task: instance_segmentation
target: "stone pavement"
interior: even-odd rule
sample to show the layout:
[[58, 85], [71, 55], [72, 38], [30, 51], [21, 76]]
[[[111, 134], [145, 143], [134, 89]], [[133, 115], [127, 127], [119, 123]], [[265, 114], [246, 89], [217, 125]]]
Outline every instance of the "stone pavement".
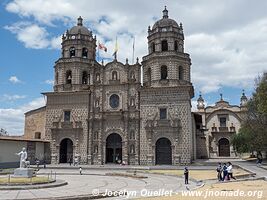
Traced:
[[[66, 199], [70, 197], [89, 196], [93, 194], [106, 193], [106, 191], [111, 193], [115, 191], [127, 192], [128, 195], [131, 195], [131, 199], [135, 197], [140, 197], [142, 191], [142, 196], [147, 193], [147, 195], [152, 194], [151, 192], [157, 192], [172, 191], [175, 193], [184, 190], [192, 189], [197, 187], [196, 182], [190, 181], [189, 187], [185, 187], [183, 178], [173, 176], [169, 176], [154, 174], [144, 174], [149, 178], [140, 179], [116, 176], [105, 176], [105, 173], [111, 173], [113, 172], [120, 173], [123, 171], [109, 170], [83, 170], [84, 175], [79, 175], [78, 169], [56, 169], [57, 175], [58, 179], [66, 180], [68, 183], [68, 185], [60, 187], [55, 188], [51, 188], [22, 190], [10, 190], [0, 191], [0, 200], [17, 199], [47, 199], [51, 198], [55, 199], [61, 197], [62, 199]], [[41, 169], [39, 173], [49, 173], [52, 169]], [[117, 196], [116, 199], [123, 199], [127, 198], [124, 196], [119, 198]], [[150, 193], [148, 194], [148, 190]]]

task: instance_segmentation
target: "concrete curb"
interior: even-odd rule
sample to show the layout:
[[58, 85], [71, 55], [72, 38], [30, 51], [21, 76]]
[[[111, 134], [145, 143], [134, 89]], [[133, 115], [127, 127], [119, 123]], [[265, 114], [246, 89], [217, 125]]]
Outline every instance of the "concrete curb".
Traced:
[[11, 186], [0, 186], [0, 190], [24, 190], [35, 189], [39, 189], [50, 188], [63, 186], [69, 184], [66, 181], [62, 180], [59, 179], [52, 183], [44, 184], [28, 185]]

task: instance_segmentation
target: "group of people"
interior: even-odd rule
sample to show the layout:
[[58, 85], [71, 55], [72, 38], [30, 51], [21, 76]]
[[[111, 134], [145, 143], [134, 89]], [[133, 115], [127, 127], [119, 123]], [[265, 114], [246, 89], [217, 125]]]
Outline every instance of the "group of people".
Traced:
[[217, 174], [218, 181], [224, 181], [232, 179], [236, 180], [236, 179], [233, 175], [233, 166], [231, 162], [227, 162], [229, 163], [223, 163], [223, 166], [222, 163], [218, 163], [217, 170], [216, 168]]

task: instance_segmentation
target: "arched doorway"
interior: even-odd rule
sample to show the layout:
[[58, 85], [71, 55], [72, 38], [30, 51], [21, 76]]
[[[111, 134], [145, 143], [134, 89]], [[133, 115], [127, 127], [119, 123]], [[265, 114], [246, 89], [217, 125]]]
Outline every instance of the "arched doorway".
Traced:
[[172, 163], [172, 154], [171, 143], [169, 139], [165, 138], [161, 138], [157, 140], [156, 145], [156, 164], [160, 164], [171, 165]]
[[62, 140], [60, 144], [60, 158], [59, 162], [62, 163], [73, 162], [73, 144], [72, 140], [68, 139], [70, 138], [66, 138]]
[[223, 138], [221, 139], [220, 139], [218, 143], [219, 145], [219, 156], [224, 157], [229, 157], [230, 155], [230, 144], [228, 139], [224, 138]]
[[109, 135], [106, 140], [106, 163], [120, 163], [122, 160], [122, 139], [120, 135], [115, 133], [113, 133]]

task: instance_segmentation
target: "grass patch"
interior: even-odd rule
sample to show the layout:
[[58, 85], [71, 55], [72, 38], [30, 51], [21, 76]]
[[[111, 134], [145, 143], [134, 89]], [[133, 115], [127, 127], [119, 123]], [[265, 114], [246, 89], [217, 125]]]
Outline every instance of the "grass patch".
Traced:
[[[37, 177], [28, 178], [18, 177], [10, 177], [10, 184], [32, 184], [45, 183], [49, 183], [51, 180], [47, 177], [43, 176], [39, 176]], [[0, 184], [8, 184], [9, 180], [8, 181], [8, 176], [4, 176], [6, 177], [0, 177]]]

